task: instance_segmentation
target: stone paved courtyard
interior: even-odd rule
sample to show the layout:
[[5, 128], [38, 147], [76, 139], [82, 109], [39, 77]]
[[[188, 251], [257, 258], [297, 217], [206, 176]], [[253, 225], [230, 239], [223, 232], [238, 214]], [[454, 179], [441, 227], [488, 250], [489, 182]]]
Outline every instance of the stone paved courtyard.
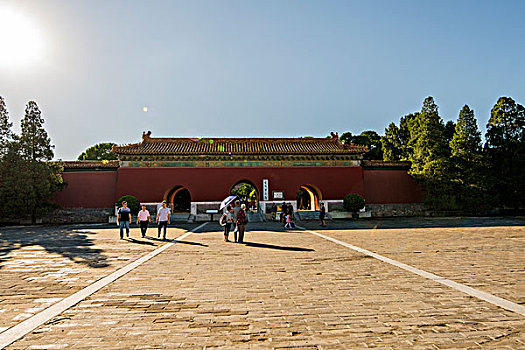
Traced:
[[[525, 349], [525, 317], [321, 238], [303, 230], [284, 231], [275, 223], [250, 224], [245, 245], [223, 242], [218, 224], [210, 223], [10, 345], [7, 349], [145, 349], [184, 348], [295, 349], [414, 348], [429, 349], [466, 348]], [[525, 305], [525, 220], [515, 219], [392, 219], [354, 222], [330, 222], [326, 229], [313, 222], [301, 225], [307, 228], [519, 304]], [[108, 227], [77, 226], [69, 227], [0, 228], [0, 332], [14, 325], [166, 243], [152, 238], [140, 239], [137, 227], [132, 230], [133, 240], [118, 240], [118, 230]], [[175, 238], [194, 228], [196, 224], [171, 227], [168, 238]], [[149, 236], [157, 235], [150, 229]]]

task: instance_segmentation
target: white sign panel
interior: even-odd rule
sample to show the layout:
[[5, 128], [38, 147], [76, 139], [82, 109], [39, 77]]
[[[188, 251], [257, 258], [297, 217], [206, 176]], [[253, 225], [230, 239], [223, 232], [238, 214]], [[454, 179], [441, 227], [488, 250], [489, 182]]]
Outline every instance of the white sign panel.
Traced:
[[273, 191], [273, 199], [284, 199], [284, 192], [280, 191]]
[[263, 179], [263, 199], [264, 201], [268, 201], [269, 199], [269, 183], [268, 179]]

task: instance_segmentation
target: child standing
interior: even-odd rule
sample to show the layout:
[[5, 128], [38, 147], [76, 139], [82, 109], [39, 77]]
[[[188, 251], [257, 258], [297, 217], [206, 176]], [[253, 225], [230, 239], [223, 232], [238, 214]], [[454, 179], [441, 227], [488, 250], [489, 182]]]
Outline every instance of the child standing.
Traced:
[[287, 214], [286, 217], [286, 223], [285, 228], [290, 228], [291, 230], [292, 226], [292, 221], [291, 214]]

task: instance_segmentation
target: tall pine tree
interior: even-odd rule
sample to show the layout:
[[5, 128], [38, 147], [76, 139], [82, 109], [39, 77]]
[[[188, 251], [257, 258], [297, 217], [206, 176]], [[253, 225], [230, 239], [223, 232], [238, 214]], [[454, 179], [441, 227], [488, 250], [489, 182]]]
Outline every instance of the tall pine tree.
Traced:
[[8, 143], [13, 139], [13, 134], [11, 128], [13, 124], [9, 120], [9, 115], [6, 106], [5, 102], [2, 96], [0, 96], [0, 157], [3, 157], [7, 153]]
[[452, 138], [449, 144], [451, 151], [451, 165], [449, 174], [454, 190], [458, 204], [464, 212], [473, 213], [486, 210], [489, 204], [486, 197], [486, 180], [483, 161], [481, 134], [478, 128], [474, 112], [467, 104], [461, 109]]
[[31, 101], [26, 104], [25, 115], [21, 122], [20, 149], [24, 157], [27, 159], [35, 161], [50, 161], [53, 157], [53, 146], [49, 137], [43, 126], [44, 120], [41, 115], [41, 111], [35, 101]]
[[8, 144], [7, 151], [0, 166], [0, 176], [2, 180], [0, 188], [0, 205], [4, 216], [14, 217], [18, 220], [24, 216], [30, 217], [32, 222], [36, 222], [37, 217], [44, 215], [47, 210], [57, 207], [51, 201], [53, 193], [61, 189], [64, 185], [62, 178], [60, 174], [63, 170], [61, 164], [56, 162], [48, 162], [52, 159], [53, 154], [51, 142], [43, 126], [44, 122], [39, 109], [35, 102], [31, 101], [26, 105], [26, 112], [21, 124], [22, 133]]
[[449, 151], [445, 136], [445, 129], [443, 121], [439, 114], [437, 105], [434, 101], [433, 97], [429, 96], [424, 101], [422, 109], [418, 115], [408, 122], [408, 126], [410, 133], [410, 139], [408, 145], [409, 152], [408, 153], [411, 166], [409, 173], [416, 178], [423, 187], [425, 192], [425, 203], [436, 210], [445, 210], [456, 209], [456, 205], [453, 194], [450, 182], [447, 177], [447, 173], [449, 164]]
[[511, 97], [500, 97], [492, 109], [490, 118], [487, 125], [486, 140], [485, 148], [489, 161], [492, 178], [492, 194], [499, 206], [517, 209], [525, 204], [525, 107], [516, 103]]
[[412, 163], [410, 173], [415, 176], [419, 176], [428, 179], [439, 179], [443, 174], [446, 167], [448, 145], [447, 145], [444, 133], [445, 132], [443, 121], [438, 112], [438, 107], [434, 101], [433, 97], [429, 96], [424, 101], [421, 113], [411, 121], [409, 129], [410, 135], [409, 147], [412, 148], [408, 158]]

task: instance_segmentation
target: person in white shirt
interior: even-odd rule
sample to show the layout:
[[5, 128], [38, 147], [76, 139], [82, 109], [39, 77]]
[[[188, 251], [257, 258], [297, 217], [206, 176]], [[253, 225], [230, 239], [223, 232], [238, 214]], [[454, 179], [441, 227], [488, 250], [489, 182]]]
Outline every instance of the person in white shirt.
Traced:
[[150, 214], [148, 210], [146, 209], [146, 205], [142, 205], [142, 210], [138, 212], [137, 221], [137, 225], [139, 225], [142, 234], [142, 238], [144, 238], [148, 227], [148, 224], [151, 220]]
[[170, 224], [170, 219], [171, 209], [167, 207], [167, 205], [166, 201], [162, 201], [162, 208], [159, 209], [157, 215], [156, 221], [158, 225], [158, 238], [160, 238], [161, 230], [163, 228], [164, 228], [163, 235], [163, 240], [167, 239], [166, 238], [166, 233], [168, 224]]

